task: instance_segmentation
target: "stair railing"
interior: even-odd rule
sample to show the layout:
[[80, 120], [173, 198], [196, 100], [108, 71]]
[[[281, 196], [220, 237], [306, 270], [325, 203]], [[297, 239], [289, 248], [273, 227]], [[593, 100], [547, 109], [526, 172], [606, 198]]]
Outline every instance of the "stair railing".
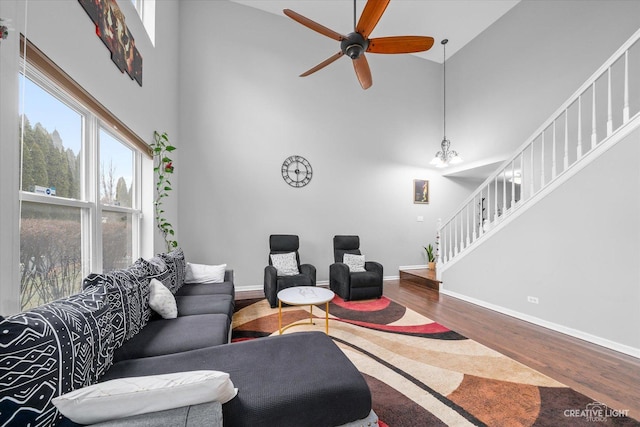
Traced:
[[554, 184], [587, 159], [612, 136], [622, 130], [632, 121], [640, 122], [640, 29], [628, 40], [508, 159], [471, 195], [453, 215], [438, 225], [438, 264], [445, 267], [496, 228], [524, 205], [541, 195]]

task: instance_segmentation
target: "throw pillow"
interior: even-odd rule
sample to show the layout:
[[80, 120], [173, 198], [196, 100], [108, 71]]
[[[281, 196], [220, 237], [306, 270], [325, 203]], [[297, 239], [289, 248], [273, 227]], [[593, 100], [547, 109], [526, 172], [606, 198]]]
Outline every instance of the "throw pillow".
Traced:
[[191, 371], [169, 374], [115, 379], [73, 391], [54, 399], [53, 402], [62, 414], [74, 422], [82, 424], [92, 424], [135, 415], [171, 409], [213, 401], [218, 401], [223, 404], [234, 398], [237, 392], [227, 373], [216, 371]]
[[149, 304], [152, 309], [165, 319], [173, 319], [177, 317], [177, 304], [174, 296], [169, 289], [156, 279], [151, 279], [150, 284], [150, 295]]
[[185, 283], [220, 283], [224, 282], [226, 264], [216, 265], [210, 265], [187, 263], [185, 279]]
[[282, 276], [288, 276], [300, 274], [299, 273], [295, 252], [289, 252], [291, 253], [275, 254], [270, 254], [272, 265], [277, 269], [277, 275]]
[[111, 327], [111, 316], [104, 286], [92, 286], [79, 293], [6, 318], [0, 324], [0, 377], [2, 381], [0, 388], [0, 425], [33, 426], [55, 426], [62, 418], [51, 400], [61, 394], [96, 383], [113, 362], [113, 333]]
[[159, 280], [174, 294], [183, 286], [186, 272], [186, 263], [184, 254], [181, 248], [178, 248], [168, 253], [164, 253], [157, 255], [164, 263], [167, 269], [153, 277]]
[[365, 255], [358, 255], [345, 253], [343, 256], [343, 261], [349, 268], [351, 272], [364, 272], [366, 271], [364, 267], [365, 265]]

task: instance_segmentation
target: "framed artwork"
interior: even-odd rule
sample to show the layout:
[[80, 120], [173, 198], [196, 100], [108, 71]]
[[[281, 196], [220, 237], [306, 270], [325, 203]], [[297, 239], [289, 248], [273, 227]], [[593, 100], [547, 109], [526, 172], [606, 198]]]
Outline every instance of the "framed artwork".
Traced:
[[414, 204], [429, 204], [429, 181], [427, 180], [413, 179], [413, 200]]
[[78, 0], [95, 25], [96, 30], [96, 34], [103, 42], [111, 53], [111, 59], [122, 73], [126, 73], [142, 87], [142, 58], [136, 46], [133, 38], [125, 22], [125, 18], [115, 0]]

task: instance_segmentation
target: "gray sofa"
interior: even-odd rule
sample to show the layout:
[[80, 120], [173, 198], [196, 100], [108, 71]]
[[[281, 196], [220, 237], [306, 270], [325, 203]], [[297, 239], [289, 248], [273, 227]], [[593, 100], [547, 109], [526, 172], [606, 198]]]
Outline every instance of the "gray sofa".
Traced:
[[[0, 390], [0, 425], [78, 426], [60, 414], [51, 401], [54, 397], [86, 386], [114, 379], [202, 370], [226, 371], [239, 393], [227, 403], [210, 402], [139, 415], [96, 424], [100, 426], [223, 426], [276, 426], [280, 427], [377, 425], [377, 417], [371, 409], [371, 394], [363, 377], [329, 337], [319, 332], [308, 332], [230, 343], [235, 297], [232, 270], [227, 270], [223, 283], [184, 284], [186, 262], [180, 249], [148, 260], [141, 259], [128, 268], [105, 274], [93, 274], [84, 279], [82, 292], [29, 311], [0, 320], [0, 381], [8, 386]], [[178, 318], [164, 320], [149, 308], [149, 280], [158, 279], [174, 294], [178, 310]]]

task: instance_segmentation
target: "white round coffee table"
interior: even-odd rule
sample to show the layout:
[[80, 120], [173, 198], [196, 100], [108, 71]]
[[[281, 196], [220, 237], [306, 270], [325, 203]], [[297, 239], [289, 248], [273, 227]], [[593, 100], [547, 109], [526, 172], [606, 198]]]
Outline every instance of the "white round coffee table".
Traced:
[[[279, 291], [277, 297], [279, 301], [278, 305], [279, 309], [278, 317], [279, 323], [279, 333], [282, 334], [283, 330], [293, 326], [308, 324], [313, 324], [313, 305], [325, 303], [325, 331], [328, 336], [329, 324], [329, 303], [335, 296], [334, 292], [325, 288], [313, 286], [296, 286]], [[295, 323], [282, 328], [282, 303], [293, 305], [310, 305], [310, 321], [307, 323]]]

